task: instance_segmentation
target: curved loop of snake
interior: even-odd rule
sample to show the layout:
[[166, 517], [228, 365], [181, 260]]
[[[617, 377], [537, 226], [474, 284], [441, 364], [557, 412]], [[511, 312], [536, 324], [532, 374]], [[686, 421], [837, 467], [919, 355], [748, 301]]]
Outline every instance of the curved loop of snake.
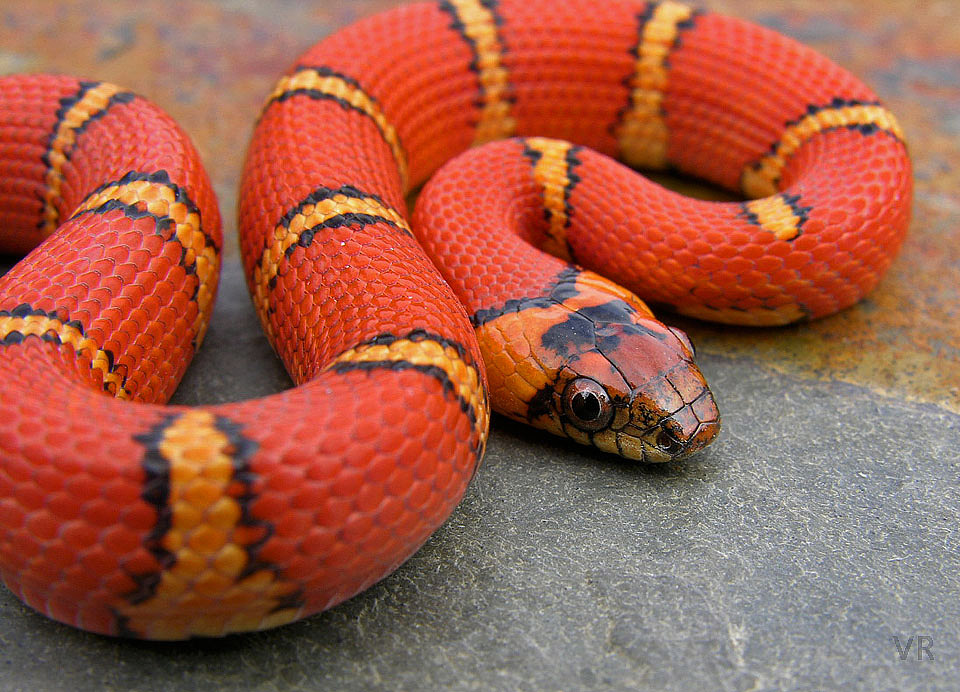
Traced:
[[[909, 215], [912, 174], [897, 121], [861, 82], [811, 50], [764, 28], [668, 2], [565, 0], [446, 0], [402, 7], [360, 22], [310, 48], [278, 83], [259, 115], [243, 173], [239, 235], [249, 287], [265, 330], [298, 387], [264, 399], [195, 409], [163, 406], [202, 339], [215, 296], [221, 247], [220, 221], [212, 188], [188, 139], [157, 107], [113, 85], [44, 75], [0, 78], [0, 243], [5, 252], [30, 252], [0, 283], [0, 575], [15, 595], [52, 618], [95, 632], [158, 639], [213, 636], [280, 625], [333, 606], [383, 578], [417, 549], [457, 505], [484, 452], [491, 409], [584, 443], [648, 463], [682, 458], [711, 442], [720, 420], [686, 335], [659, 322], [636, 295], [685, 315], [747, 325], [781, 324], [826, 315], [854, 303], [877, 283], [903, 239]], [[699, 202], [657, 187], [602, 153], [641, 169], [671, 167], [741, 193], [748, 202]], [[425, 188], [410, 222], [404, 196], [461, 151]]]

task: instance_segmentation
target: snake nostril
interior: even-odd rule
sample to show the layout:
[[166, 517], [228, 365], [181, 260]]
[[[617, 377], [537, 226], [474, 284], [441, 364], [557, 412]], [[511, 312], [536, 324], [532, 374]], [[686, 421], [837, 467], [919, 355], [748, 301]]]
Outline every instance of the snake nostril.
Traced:
[[684, 444], [671, 435], [669, 431], [665, 429], [662, 429], [657, 438], [656, 444], [661, 450], [669, 454], [676, 454], [683, 450]]

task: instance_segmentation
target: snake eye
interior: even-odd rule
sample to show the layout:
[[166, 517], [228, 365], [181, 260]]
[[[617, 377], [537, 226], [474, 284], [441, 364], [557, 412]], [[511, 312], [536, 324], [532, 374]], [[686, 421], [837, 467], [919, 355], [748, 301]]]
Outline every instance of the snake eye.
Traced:
[[571, 381], [567, 386], [563, 395], [563, 407], [566, 418], [579, 429], [588, 432], [596, 432], [602, 430], [609, 424], [614, 412], [611, 399], [605, 388], [590, 378], [581, 377]]
[[667, 329], [677, 337], [688, 350], [692, 357], [696, 357], [696, 350], [692, 342], [686, 333], [677, 328], [668, 326]]

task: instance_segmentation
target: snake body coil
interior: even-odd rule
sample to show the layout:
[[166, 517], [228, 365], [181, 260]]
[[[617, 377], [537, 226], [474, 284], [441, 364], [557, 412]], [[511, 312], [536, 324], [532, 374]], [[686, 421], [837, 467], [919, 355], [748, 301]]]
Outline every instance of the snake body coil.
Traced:
[[[164, 406], [203, 337], [216, 291], [222, 232], [214, 195], [190, 142], [156, 106], [111, 85], [45, 75], [0, 78], [0, 242], [4, 251], [31, 253], [0, 281], [0, 574], [11, 591], [48, 616], [96, 632], [159, 639], [212, 636], [279, 625], [335, 605], [387, 575], [420, 546], [454, 509], [483, 454], [492, 403], [506, 415], [628, 457], [657, 462], [682, 457], [711, 442], [720, 420], [685, 335], [658, 322], [633, 292], [686, 315], [742, 324], [781, 324], [828, 314], [858, 301], [885, 272], [906, 231], [911, 195], [910, 166], [897, 122], [864, 85], [825, 58], [769, 30], [668, 2], [566, 0], [447, 0], [398, 8], [348, 27], [309, 50], [278, 83], [259, 116], [246, 161], [240, 198], [240, 242], [249, 287], [264, 327], [298, 387], [261, 400], [195, 409]], [[585, 146], [643, 168], [672, 167], [744, 194], [749, 201], [727, 204], [696, 202], [652, 185]], [[409, 224], [404, 197], [450, 158], [478, 144], [520, 136], [463, 154], [428, 185]]]

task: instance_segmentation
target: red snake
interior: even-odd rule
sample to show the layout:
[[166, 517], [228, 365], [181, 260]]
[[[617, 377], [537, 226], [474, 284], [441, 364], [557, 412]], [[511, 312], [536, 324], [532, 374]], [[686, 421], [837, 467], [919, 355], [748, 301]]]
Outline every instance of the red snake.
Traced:
[[[213, 636], [280, 625], [340, 603], [392, 571], [420, 546], [457, 505], [484, 452], [491, 404], [506, 415], [630, 458], [661, 461], [683, 457], [712, 441], [720, 419], [684, 333], [661, 324], [635, 295], [685, 315], [739, 324], [770, 325], [823, 316], [853, 304], [876, 284], [903, 240], [909, 217], [912, 173], [898, 123], [863, 83], [811, 50], [764, 28], [669, 2], [565, 0], [448, 0], [400, 7], [340, 31], [307, 51], [278, 83], [259, 116], [242, 177], [239, 235], [248, 283], [263, 325], [298, 387], [260, 400], [201, 408], [163, 407], [203, 337], [216, 291], [221, 242], [220, 218], [210, 184], [187, 137], [154, 105], [115, 86], [46, 75], [0, 78], [0, 240], [4, 251], [30, 254], [0, 280], [0, 574], [11, 592], [52, 618], [95, 632], [158, 639]], [[698, 202], [658, 187], [591, 149], [643, 168], [669, 167], [741, 193], [748, 202]], [[449, 159], [466, 151], [426, 186], [410, 223], [404, 197]]]

